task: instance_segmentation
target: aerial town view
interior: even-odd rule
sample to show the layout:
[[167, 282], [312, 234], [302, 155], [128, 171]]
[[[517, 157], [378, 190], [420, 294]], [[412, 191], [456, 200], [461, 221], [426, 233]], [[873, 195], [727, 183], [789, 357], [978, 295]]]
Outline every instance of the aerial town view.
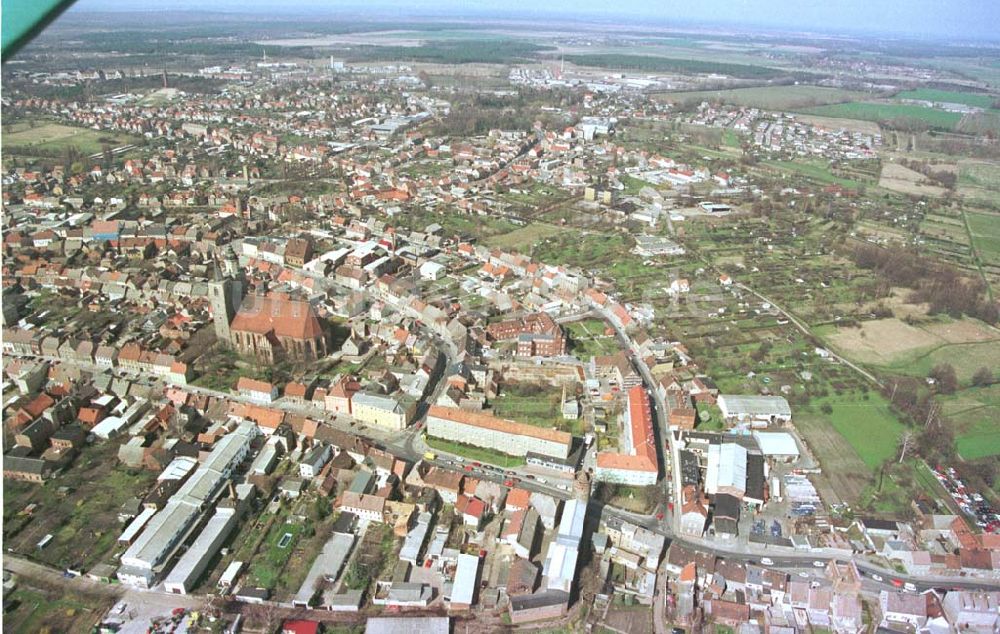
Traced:
[[487, 634], [496, 632], [621, 634], [1000, 633], [1000, 4], [990, 0], [747, 0], [739, 2], [371, 0], [3, 1], [2, 180], [3, 633]]

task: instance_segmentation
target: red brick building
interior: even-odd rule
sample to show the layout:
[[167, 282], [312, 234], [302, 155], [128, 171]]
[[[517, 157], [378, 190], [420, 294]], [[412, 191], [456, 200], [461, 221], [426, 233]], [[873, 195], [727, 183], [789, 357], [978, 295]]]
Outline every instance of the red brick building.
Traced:
[[496, 341], [505, 341], [517, 339], [517, 346], [516, 355], [520, 357], [543, 356], [547, 357], [564, 355], [566, 351], [566, 339], [561, 327], [547, 313], [532, 313], [520, 319], [507, 320], [491, 324], [487, 328], [487, 333], [490, 339]]

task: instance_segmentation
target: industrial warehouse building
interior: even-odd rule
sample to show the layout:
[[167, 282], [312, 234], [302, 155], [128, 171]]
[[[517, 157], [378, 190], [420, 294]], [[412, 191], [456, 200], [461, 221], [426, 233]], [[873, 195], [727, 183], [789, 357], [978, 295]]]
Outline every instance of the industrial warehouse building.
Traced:
[[544, 559], [543, 572], [546, 578], [546, 589], [550, 591], [559, 591], [567, 594], [567, 599], [575, 578], [586, 513], [587, 502], [573, 499], [566, 502], [555, 539], [549, 543]]
[[788, 402], [785, 398], [777, 396], [735, 395], [720, 395], [716, 401], [725, 419], [738, 422], [749, 422], [754, 426], [765, 426], [770, 423], [791, 421], [792, 415]]
[[572, 445], [572, 437], [569, 433], [546, 429], [499, 418], [482, 413], [435, 405], [430, 407], [427, 416], [427, 432], [430, 436], [498, 451], [511, 455], [524, 456], [529, 452], [565, 459], [569, 456]]
[[233, 431], [221, 438], [204, 462], [169, 500], [162, 510], [152, 517], [142, 532], [120, 558], [122, 564], [117, 573], [119, 580], [127, 584], [145, 588], [149, 588], [177, 549], [190, 535], [207, 508], [218, 498], [236, 467], [248, 456], [253, 439], [258, 435], [257, 426], [251, 423], [243, 423]]
[[237, 516], [236, 509], [231, 507], [219, 507], [189, 549], [183, 555], [164, 581], [164, 586], [166, 591], [177, 594], [185, 594], [191, 590], [221, 546], [237, 523]]
[[747, 487], [747, 474], [748, 452], [743, 446], [735, 443], [724, 443], [709, 445], [706, 475], [706, 485], [705, 490], [708, 495], [729, 494], [741, 500], [746, 493]]

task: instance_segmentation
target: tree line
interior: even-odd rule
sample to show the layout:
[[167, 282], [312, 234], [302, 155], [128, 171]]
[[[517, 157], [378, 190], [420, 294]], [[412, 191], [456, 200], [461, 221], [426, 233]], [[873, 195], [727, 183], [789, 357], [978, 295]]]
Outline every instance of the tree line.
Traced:
[[954, 317], [966, 315], [980, 319], [990, 324], [996, 324], [1000, 319], [1000, 310], [995, 302], [988, 298], [983, 280], [968, 278], [953, 268], [933, 262], [914, 250], [898, 246], [883, 247], [867, 244], [857, 246], [851, 254], [853, 260], [859, 267], [874, 271], [877, 276], [895, 286], [903, 286], [913, 290], [910, 300], [917, 303], [928, 303], [931, 314], [947, 314]]

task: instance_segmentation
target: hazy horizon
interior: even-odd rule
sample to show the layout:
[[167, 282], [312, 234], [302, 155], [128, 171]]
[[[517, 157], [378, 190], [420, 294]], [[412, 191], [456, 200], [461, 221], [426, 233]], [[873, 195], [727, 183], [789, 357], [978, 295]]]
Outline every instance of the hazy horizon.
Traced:
[[675, 27], [707, 26], [848, 35], [884, 35], [921, 39], [1000, 42], [1000, 4], [986, 0], [957, 0], [951, 1], [911, 0], [905, 4], [888, 0], [704, 0], [700, 3], [651, 3], [640, 0], [620, 0], [612, 9], [594, 0], [577, 1], [555, 0], [542, 5], [524, 0], [482, 0], [473, 5], [456, 0], [421, 0], [329, 3], [318, 0], [296, 0], [293, 4], [274, 0], [176, 0], [167, 9], [162, 3], [149, 0], [135, 0], [126, 4], [115, 0], [81, 0], [72, 6], [70, 12], [214, 12], [238, 14], [334, 15], [348, 13], [372, 14], [373, 18], [460, 18], [487, 15], [499, 18], [565, 18], [583, 21], [617, 21], [636, 26]]

